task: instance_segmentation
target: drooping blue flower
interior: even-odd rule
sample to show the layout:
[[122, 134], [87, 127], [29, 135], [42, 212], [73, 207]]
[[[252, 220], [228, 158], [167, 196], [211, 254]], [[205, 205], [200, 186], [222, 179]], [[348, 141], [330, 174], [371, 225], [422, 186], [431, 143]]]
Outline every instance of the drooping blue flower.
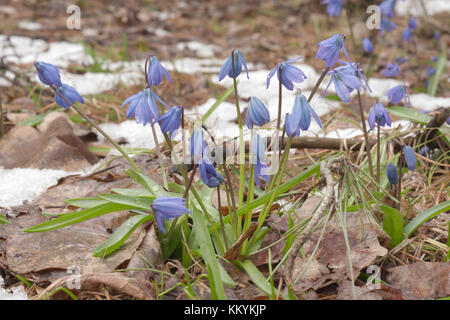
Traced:
[[271, 70], [267, 78], [267, 88], [269, 87], [271, 78], [272, 78], [276, 71], [277, 73], [277, 77], [280, 82], [280, 72], [281, 74], [281, 81], [284, 86], [289, 90], [293, 90], [294, 86], [293, 83], [301, 83], [307, 78], [303, 71], [296, 67], [289, 64], [302, 58], [300, 57], [297, 58], [282, 62], [276, 65], [276, 67]]
[[158, 86], [162, 81], [165, 76], [171, 83], [173, 83], [172, 79], [169, 73], [160, 63], [156, 56], [151, 55], [148, 60], [147, 77], [148, 85]]
[[34, 63], [34, 65], [38, 72], [37, 73], [39, 78], [41, 82], [45, 84], [57, 88], [55, 87], [59, 87], [62, 85], [59, 71], [57, 67], [49, 63], [48, 63], [41, 61], [39, 61]]
[[[358, 78], [361, 82], [361, 86], [358, 85], [360, 84], [353, 79], [350, 79], [346, 78], [345, 81], [350, 89], [350, 93], [353, 89], [355, 89], [359, 91], [361, 87], [365, 90], [368, 89], [371, 93], [372, 91], [368, 84], [368, 82], [366, 78], [363, 73], [363, 69], [361, 68], [359, 63], [351, 63], [351, 64], [347, 62], [342, 60], [338, 60], [338, 62], [342, 63], [343, 65], [333, 69], [335, 70], [341, 74], [350, 75], [351, 75]], [[353, 84], [352, 86], [350, 83], [351, 81]]]
[[382, 15], [387, 17], [390, 18], [394, 17], [395, 15], [394, 9], [395, 5], [395, 0], [386, 0], [379, 4], [379, 8]]
[[169, 132], [171, 140], [179, 128], [181, 123], [182, 106], [174, 106], [167, 112], [159, 118], [159, 122], [161, 130], [164, 133]]
[[191, 134], [190, 145], [190, 153], [194, 158], [194, 163], [199, 163], [201, 159], [203, 156], [203, 151], [206, 147], [206, 141], [204, 140], [203, 133], [202, 129], [198, 127], [195, 127], [192, 136]]
[[[64, 84], [63, 84], [55, 89], [63, 96], [73, 105], [77, 101], [83, 104], [84, 104], [84, 101], [81, 95], [72, 87], [68, 85]], [[62, 98], [59, 94], [55, 93], [55, 101], [60, 107], [64, 108], [68, 108], [71, 106], [66, 100]]]
[[399, 67], [396, 61], [394, 64], [389, 63], [387, 64], [385, 69], [381, 71], [381, 74], [387, 77], [397, 77], [399, 72]]
[[265, 146], [263, 140], [258, 134], [252, 137], [251, 148], [253, 154], [254, 174], [254, 181], [260, 188], [260, 178], [263, 178], [267, 182], [269, 178], [269, 168], [265, 162], [265, 155], [264, 157], [265, 150]]
[[436, 31], [435, 31], [433, 35], [434, 40], [438, 41], [440, 37], [440, 33]]
[[428, 75], [431, 76], [435, 74], [436, 73], [436, 69], [433, 67], [429, 67], [427, 70]]
[[415, 170], [416, 166], [416, 156], [414, 151], [411, 146], [405, 145], [403, 149], [404, 156], [407, 167], [412, 171]]
[[186, 207], [184, 198], [172, 197], [162, 196], [155, 199], [151, 205], [152, 210], [155, 212], [158, 225], [159, 229], [164, 233], [166, 233], [164, 222], [164, 220], [172, 220], [179, 217], [185, 213], [191, 213]]
[[417, 23], [415, 18], [413, 17], [412, 17], [409, 19], [408, 26], [412, 31], [416, 31], [417, 29]]
[[285, 130], [286, 134], [288, 137], [295, 136], [299, 137], [300, 136], [299, 117], [299, 113], [295, 113], [297, 114], [286, 114], [285, 121]]
[[407, 95], [406, 88], [404, 85], [400, 85], [390, 89], [386, 92], [386, 95], [392, 104], [397, 104], [402, 100], [404, 100], [404, 105], [406, 105], [407, 101]]
[[425, 157], [429, 157], [429, 155], [431, 151], [429, 147], [425, 145], [426, 146], [421, 147], [420, 151], [419, 149], [419, 154]]
[[308, 101], [304, 95], [301, 93], [296, 95], [293, 109], [292, 113], [297, 119], [297, 113], [299, 116], [298, 126], [304, 131], [309, 129], [311, 122], [311, 115], [313, 116], [319, 126], [322, 128], [322, 124], [319, 117], [310, 105]]
[[399, 179], [396, 166], [392, 163], [389, 163], [387, 167], [387, 175], [389, 182], [393, 185], [394, 185], [398, 184], [399, 180]]
[[412, 30], [408, 27], [404, 29], [402, 36], [404, 42], [409, 42], [411, 40], [412, 36]]
[[328, 39], [322, 41], [318, 44], [319, 48], [317, 53], [315, 57], [320, 58], [326, 63], [326, 66], [330, 68], [334, 66], [338, 60], [341, 50], [342, 49], [349, 62], [351, 63], [348, 53], [345, 47], [344, 40], [345, 40], [344, 35], [336, 34]]
[[[359, 91], [363, 84], [359, 78], [355, 75], [355, 71], [348, 65], [344, 65], [330, 71], [329, 74], [331, 74], [331, 78], [323, 94], [324, 96], [331, 83], [333, 83], [335, 87], [335, 91], [340, 99], [345, 102], [350, 102], [350, 92], [354, 89]], [[356, 69], [356, 66], [353, 67]]]
[[199, 164], [199, 174], [200, 178], [204, 184], [211, 188], [215, 188], [216, 187], [224, 181], [224, 180], [223, 176], [218, 173], [215, 169], [207, 154], [209, 153], [208, 149], [206, 146], [203, 151], [203, 156]]
[[156, 103], [155, 99], [165, 106], [168, 107], [161, 99], [152, 89], [147, 87], [141, 91], [134, 95], [126, 99], [123, 103], [120, 108], [128, 104], [129, 104], [127, 112], [127, 118], [135, 117], [137, 124], [142, 123], [144, 126], [148, 123], [152, 124], [159, 119], [159, 114]]
[[380, 25], [380, 29], [382, 33], [386, 31], [388, 34], [398, 26], [392, 21], [386, 18], [382, 18], [381, 21]]
[[248, 74], [248, 70], [245, 59], [244, 58], [240, 50], [236, 49], [233, 49], [231, 53], [226, 60], [221, 69], [219, 73], [219, 81], [222, 81], [227, 75], [231, 78], [233, 78], [233, 71], [232, 60], [234, 55], [234, 63], [235, 77], [237, 78], [240, 74], [242, 70], [242, 67], [244, 67], [247, 74], [247, 78], [249, 78]]
[[381, 103], [376, 103], [372, 108], [369, 113], [368, 118], [369, 127], [372, 129], [376, 128], [375, 127], [375, 123], [378, 124], [383, 127], [387, 124], [390, 128], [392, 122], [388, 113], [384, 107]]
[[263, 126], [262, 125], [270, 121], [270, 115], [268, 110], [261, 100], [255, 97], [251, 97], [249, 103], [249, 105], [247, 109], [246, 120], [246, 124], [249, 129], [253, 129], [253, 125]]
[[320, 3], [323, 4], [327, 4], [327, 9], [326, 7], [327, 13], [328, 15], [333, 16], [339, 16], [342, 8], [343, 2], [343, 0], [324, 0]]
[[369, 38], [365, 37], [363, 40], [362, 44], [363, 48], [366, 53], [372, 53], [374, 49], [374, 47], [372, 43]]

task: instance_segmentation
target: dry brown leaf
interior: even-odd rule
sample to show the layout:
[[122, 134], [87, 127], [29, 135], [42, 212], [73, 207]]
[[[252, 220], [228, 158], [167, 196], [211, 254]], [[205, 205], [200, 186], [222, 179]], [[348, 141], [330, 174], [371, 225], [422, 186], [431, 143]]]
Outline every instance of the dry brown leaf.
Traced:
[[395, 267], [388, 270], [387, 282], [393, 287], [400, 290], [405, 297], [409, 299], [432, 299], [449, 296], [450, 294], [450, 263], [426, 262], [418, 262], [412, 264]]
[[[346, 279], [351, 279], [347, 249], [342, 229], [338, 223], [337, 227], [333, 218], [328, 224], [318, 249], [309, 266], [310, 270], [306, 270], [303, 275], [296, 283], [294, 289], [299, 292], [309, 289], [318, 289], [329, 280], [336, 282], [341, 282]], [[388, 250], [380, 246], [378, 239], [378, 228], [367, 222], [364, 223], [364, 230], [362, 235], [360, 219], [359, 213], [347, 213], [347, 231], [351, 254], [351, 258], [354, 280], [359, 276], [360, 270], [372, 264], [377, 257], [381, 257], [387, 254]], [[310, 256], [314, 249], [322, 230], [319, 228], [303, 246], [306, 256], [303, 260], [299, 255], [295, 260], [293, 272], [293, 279], [296, 279], [305, 266]]]
[[0, 225], [0, 263], [4, 269], [18, 274], [31, 276], [37, 281], [53, 281], [67, 274], [68, 270], [76, 269], [78, 273], [85, 274], [101, 272], [109, 272], [115, 269], [125, 261], [129, 260], [136, 249], [140, 244], [144, 235], [143, 226], [136, 230], [119, 250], [103, 259], [95, 258], [93, 254], [95, 248], [108, 239], [112, 231], [121, 224], [119, 220], [124, 221], [130, 215], [126, 212], [119, 212], [106, 215], [65, 228], [41, 233], [24, 233], [24, 229], [46, 221], [40, 213], [32, 212], [29, 214], [23, 215], [14, 220], [9, 224]]

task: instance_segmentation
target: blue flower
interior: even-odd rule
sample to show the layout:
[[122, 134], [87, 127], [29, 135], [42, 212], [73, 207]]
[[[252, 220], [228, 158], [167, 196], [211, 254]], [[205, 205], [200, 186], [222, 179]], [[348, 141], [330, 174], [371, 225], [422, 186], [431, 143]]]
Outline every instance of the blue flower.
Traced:
[[411, 171], [415, 170], [416, 166], [416, 156], [414, 150], [409, 146], [404, 146], [403, 150], [404, 156], [407, 166]]
[[428, 75], [431, 76], [435, 74], [436, 73], [436, 69], [433, 67], [429, 67], [427, 70]]
[[331, 83], [334, 83], [336, 92], [338, 96], [342, 101], [346, 102], [350, 102], [350, 92], [354, 89], [359, 91], [363, 84], [359, 78], [355, 74], [354, 70], [348, 65], [344, 65], [330, 71], [329, 74], [331, 74], [331, 78], [323, 94], [324, 96]]
[[173, 83], [172, 79], [168, 71], [162, 66], [157, 58], [157, 57], [152, 55], [148, 60], [149, 64], [148, 63], [147, 76], [148, 86], [157, 86], [162, 82], [163, 78], [164, 77], [165, 77], [172, 83]]
[[397, 25], [392, 21], [388, 19], [384, 18], [381, 19], [380, 29], [382, 33], [385, 31], [388, 33], [389, 33], [397, 27]]
[[38, 72], [38, 76], [41, 82], [47, 85], [54, 87], [59, 87], [62, 85], [59, 71], [57, 67], [51, 64], [45, 62], [39, 61], [40, 62], [35, 62], [34, 65]]
[[293, 90], [294, 86], [293, 83], [301, 83], [307, 78], [303, 71], [296, 67], [289, 64], [295, 61], [301, 59], [301, 57], [293, 59], [277, 64], [276, 67], [271, 70], [267, 78], [267, 88], [269, 87], [270, 81], [276, 71], [278, 80], [280, 80], [280, 72], [281, 74], [281, 81], [284, 86], [289, 90]]
[[343, 0], [324, 0], [320, 3], [323, 4], [327, 4], [327, 14], [331, 16], [339, 16], [342, 8], [343, 2]]
[[299, 116], [298, 126], [304, 131], [309, 129], [311, 121], [311, 115], [314, 117], [318, 125], [322, 128], [322, 125], [319, 117], [310, 105], [308, 101], [304, 95], [300, 93], [296, 96], [292, 113], [297, 119], [297, 113]]
[[127, 118], [135, 117], [137, 123], [142, 123], [144, 126], [148, 123], [152, 124], [159, 119], [159, 114], [155, 100], [155, 98], [162, 104], [167, 107], [168, 107], [159, 97], [152, 89], [147, 87], [147, 88], [128, 98], [124, 101], [120, 108], [128, 104], [129, 104], [127, 112]]
[[372, 53], [374, 49], [373, 45], [369, 38], [365, 37], [367, 38], [364, 38], [362, 43], [364, 51], [368, 53]]
[[390, 117], [388, 113], [382, 104], [378, 103], [376, 103], [373, 107], [369, 113], [368, 119], [369, 127], [372, 129], [374, 129], [376, 123], [383, 127], [386, 125], [391, 126], [391, 121]]
[[408, 27], [404, 29], [402, 36], [404, 42], [409, 42], [411, 40], [412, 36], [412, 30]]
[[381, 74], [387, 77], [397, 77], [397, 76], [399, 72], [399, 67], [397, 63], [398, 62], [394, 62], [394, 64], [389, 63], [387, 64], [385, 69], [381, 71]]
[[421, 147], [420, 151], [419, 149], [419, 154], [426, 157], [429, 157], [431, 151], [429, 147], [425, 145], [426, 146]]
[[249, 103], [249, 105], [247, 109], [246, 120], [246, 124], [249, 129], [252, 129], [254, 124], [260, 126], [270, 121], [270, 115], [268, 110], [264, 104], [259, 99], [255, 97], [251, 97]]
[[395, 4], [395, 0], [386, 0], [379, 4], [379, 7], [381, 14], [389, 18], [391, 18], [395, 16], [394, 10]]
[[215, 188], [216, 187], [224, 181], [224, 180], [223, 176], [218, 173], [215, 169], [214, 166], [209, 159], [207, 155], [209, 151], [207, 147], [203, 150], [203, 157], [200, 161], [199, 166], [199, 175], [204, 184], [211, 188]]
[[394, 185], [398, 184], [399, 180], [399, 179], [396, 166], [392, 163], [389, 163], [387, 167], [387, 175], [389, 182], [393, 185]]
[[159, 122], [161, 130], [163, 133], [168, 132], [170, 133], [170, 139], [172, 139], [178, 129], [179, 129], [181, 121], [182, 107], [180, 106], [174, 106], [166, 113], [159, 118]]
[[260, 178], [263, 178], [267, 182], [269, 178], [269, 167], [264, 163], [265, 159], [264, 152], [265, 154], [265, 146], [262, 139], [258, 134], [252, 137], [251, 148], [253, 154], [254, 174], [254, 181], [260, 188]]
[[286, 114], [285, 121], [285, 131], [288, 137], [295, 136], [299, 137], [300, 136], [299, 117], [299, 113], [295, 113], [297, 114]]
[[227, 75], [231, 78], [233, 78], [232, 56], [233, 54], [234, 56], [234, 63], [235, 77], [237, 78], [240, 74], [242, 70], [243, 65], [245, 69], [247, 74], [247, 78], [249, 78], [248, 73], [246, 62], [240, 50], [234, 48], [223, 65], [220, 71], [219, 76], [219, 81], [222, 81]]
[[185, 203], [185, 199], [183, 198], [171, 197], [163, 196], [155, 199], [151, 205], [152, 210], [155, 212], [159, 229], [164, 233], [166, 233], [164, 222], [164, 220], [172, 220], [179, 217], [185, 213], [190, 213], [190, 211], [186, 208]]
[[415, 18], [413, 17], [412, 17], [409, 19], [408, 26], [411, 30], [416, 31], [417, 29], [417, 23]]
[[433, 37], [436, 41], [439, 40], [440, 36], [440, 33], [436, 31], [435, 31], [433, 35]]
[[199, 163], [199, 162], [203, 156], [203, 151], [206, 147], [206, 143], [203, 137], [203, 132], [201, 128], [197, 127], [195, 127], [192, 136], [191, 134], [190, 145], [190, 153], [194, 158], [194, 163]]
[[404, 99], [404, 103], [406, 106], [407, 100], [407, 94], [406, 89], [404, 85], [400, 85], [390, 89], [386, 92], [386, 95], [389, 99], [392, 104], [397, 104], [402, 100]]
[[351, 63], [348, 53], [345, 47], [344, 40], [345, 40], [344, 35], [336, 34], [328, 39], [322, 41], [318, 44], [319, 48], [317, 53], [315, 57], [320, 58], [325, 62], [327, 67], [331, 68], [335, 65], [339, 58], [340, 52], [342, 48], [349, 62]]
[[[80, 103], [84, 104], [84, 101], [81, 95], [72, 87], [68, 85], [64, 84], [63, 84], [55, 89], [62, 95], [73, 105], [74, 105], [76, 101], [80, 102]], [[65, 108], [69, 108], [71, 105], [60, 96], [59, 94], [55, 93], [55, 101], [60, 107]]]

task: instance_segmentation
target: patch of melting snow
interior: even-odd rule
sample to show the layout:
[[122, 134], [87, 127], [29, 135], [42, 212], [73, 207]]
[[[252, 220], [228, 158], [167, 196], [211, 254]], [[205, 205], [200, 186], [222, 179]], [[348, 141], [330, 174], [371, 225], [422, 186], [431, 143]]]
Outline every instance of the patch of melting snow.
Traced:
[[450, 12], [450, 0], [404, 0], [402, 1], [397, 1], [395, 9], [397, 15], [404, 16], [410, 15], [417, 16], [423, 16], [424, 14], [422, 3], [425, 5], [425, 10], [428, 15], [433, 15], [444, 12]]
[[218, 51], [218, 47], [214, 45], [210, 45], [206, 44], [196, 41], [190, 41], [188, 42], [181, 42], [176, 45], [177, 49], [181, 51], [185, 50], [187, 49], [195, 52], [199, 57], [204, 58], [209, 58], [214, 57], [216, 49]]
[[0, 275], [0, 300], [28, 300], [28, 298], [24, 288], [22, 285], [17, 286], [7, 289], [4, 288], [4, 281], [2, 277]]
[[26, 20], [22, 20], [18, 22], [18, 27], [21, 29], [31, 31], [35, 31], [43, 29], [43, 28], [42, 24]]
[[43, 170], [37, 169], [23, 168], [5, 169], [0, 166], [0, 206], [8, 208], [22, 204], [24, 200], [32, 201], [51, 186], [55, 185], [58, 179], [74, 173], [67, 172], [62, 170], [44, 169]]

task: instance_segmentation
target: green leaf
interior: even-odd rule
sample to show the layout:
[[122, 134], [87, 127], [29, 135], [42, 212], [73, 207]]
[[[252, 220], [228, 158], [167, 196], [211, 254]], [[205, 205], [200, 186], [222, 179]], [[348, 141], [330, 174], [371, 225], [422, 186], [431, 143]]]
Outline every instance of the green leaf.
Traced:
[[70, 205], [78, 207], [85, 209], [87, 208], [91, 208], [104, 204], [108, 203], [108, 201], [101, 199], [97, 198], [77, 198], [65, 200], [64, 202]]
[[380, 205], [380, 208], [383, 213], [383, 228], [386, 232], [391, 238], [390, 247], [393, 248], [403, 241], [403, 217], [401, 213], [395, 209], [389, 206], [384, 205]]
[[8, 223], [12, 223], [10, 221], [5, 218], [1, 213], [0, 216], [0, 224]]
[[224, 101], [230, 96], [234, 89], [234, 86], [230, 86], [216, 101], [207, 111], [202, 117], [201, 119], [202, 123], [207, 120], [208, 117], [218, 108], [220, 104]]
[[128, 209], [131, 207], [126, 205], [113, 203], [107, 203], [96, 207], [85, 209], [80, 211], [72, 212], [64, 214], [59, 217], [52, 220], [47, 221], [24, 230], [24, 232], [41, 232], [53, 230], [65, 227], [97, 217], [109, 213], [123, 210]]
[[[271, 286], [264, 276], [259, 270], [253, 263], [252, 261], [247, 259], [243, 262], [235, 260], [234, 263], [236, 264], [246, 271], [246, 272], [250, 277], [253, 283], [263, 292], [269, 296], [271, 296], [272, 292], [272, 288]], [[285, 300], [287, 298], [282, 295]]]
[[134, 180], [138, 183], [140, 184], [154, 195], [160, 197], [158, 196], [163, 196], [165, 193], [164, 189], [157, 183], [155, 181], [141, 173], [131, 169], [128, 169], [124, 171]]
[[428, 124], [431, 119], [433, 118], [417, 110], [409, 108], [407, 108], [399, 106], [391, 106], [393, 107], [388, 107], [388, 112], [392, 115], [400, 119], [410, 121], [424, 125]]
[[110, 202], [126, 205], [128, 206], [146, 211], [150, 211], [150, 205], [153, 203], [154, 197], [148, 198], [144, 198], [115, 194], [98, 194], [98, 198], [99, 197]]
[[111, 191], [118, 194], [127, 196], [142, 197], [151, 197], [154, 195], [147, 190], [148, 189], [140, 188], [112, 188]]
[[410, 221], [404, 229], [404, 231], [408, 237], [421, 225], [425, 222], [435, 217], [441, 213], [450, 210], [450, 200], [448, 200], [437, 205], [422, 212], [418, 215], [411, 221]]
[[38, 114], [30, 117], [18, 123], [17, 126], [32, 126], [34, 127], [40, 124], [47, 115], [46, 113], [44, 114]]
[[[280, 186], [278, 189], [277, 195], [285, 193], [301, 182], [316, 174], [320, 172], [320, 165], [321, 164], [317, 163], [312, 166], [291, 179]], [[252, 210], [265, 203], [270, 199], [274, 191], [275, 190], [271, 190], [251, 202], [249, 206], [251, 211]], [[238, 209], [237, 212], [238, 217], [240, 217], [246, 213], [247, 205]], [[224, 217], [223, 220], [224, 224], [230, 223], [231, 218], [232, 220], [232, 216], [231, 214]], [[220, 228], [220, 223], [218, 222], [210, 227], [210, 229], [215, 228], [217, 229]]]
[[206, 224], [206, 220], [202, 214], [202, 213], [196, 206], [192, 206], [193, 217], [194, 223], [197, 227], [196, 232], [196, 237], [200, 247], [200, 251], [207, 267], [209, 271], [211, 277], [210, 281], [211, 291], [214, 291], [218, 299], [222, 300], [226, 299], [225, 291], [220, 269], [219, 264], [217, 260], [212, 241]]
[[447, 62], [446, 49], [444, 43], [442, 46], [442, 52], [439, 56], [435, 69], [436, 70], [435, 74], [430, 77], [428, 83], [427, 90], [428, 94], [432, 95], [433, 96], [436, 94], [439, 83], [439, 81], [445, 69]]
[[139, 226], [148, 221], [152, 220], [152, 215], [137, 215], [130, 218], [121, 225], [106, 241], [96, 248], [93, 255], [96, 257], [104, 257], [112, 253], [118, 249], [129, 237]]

